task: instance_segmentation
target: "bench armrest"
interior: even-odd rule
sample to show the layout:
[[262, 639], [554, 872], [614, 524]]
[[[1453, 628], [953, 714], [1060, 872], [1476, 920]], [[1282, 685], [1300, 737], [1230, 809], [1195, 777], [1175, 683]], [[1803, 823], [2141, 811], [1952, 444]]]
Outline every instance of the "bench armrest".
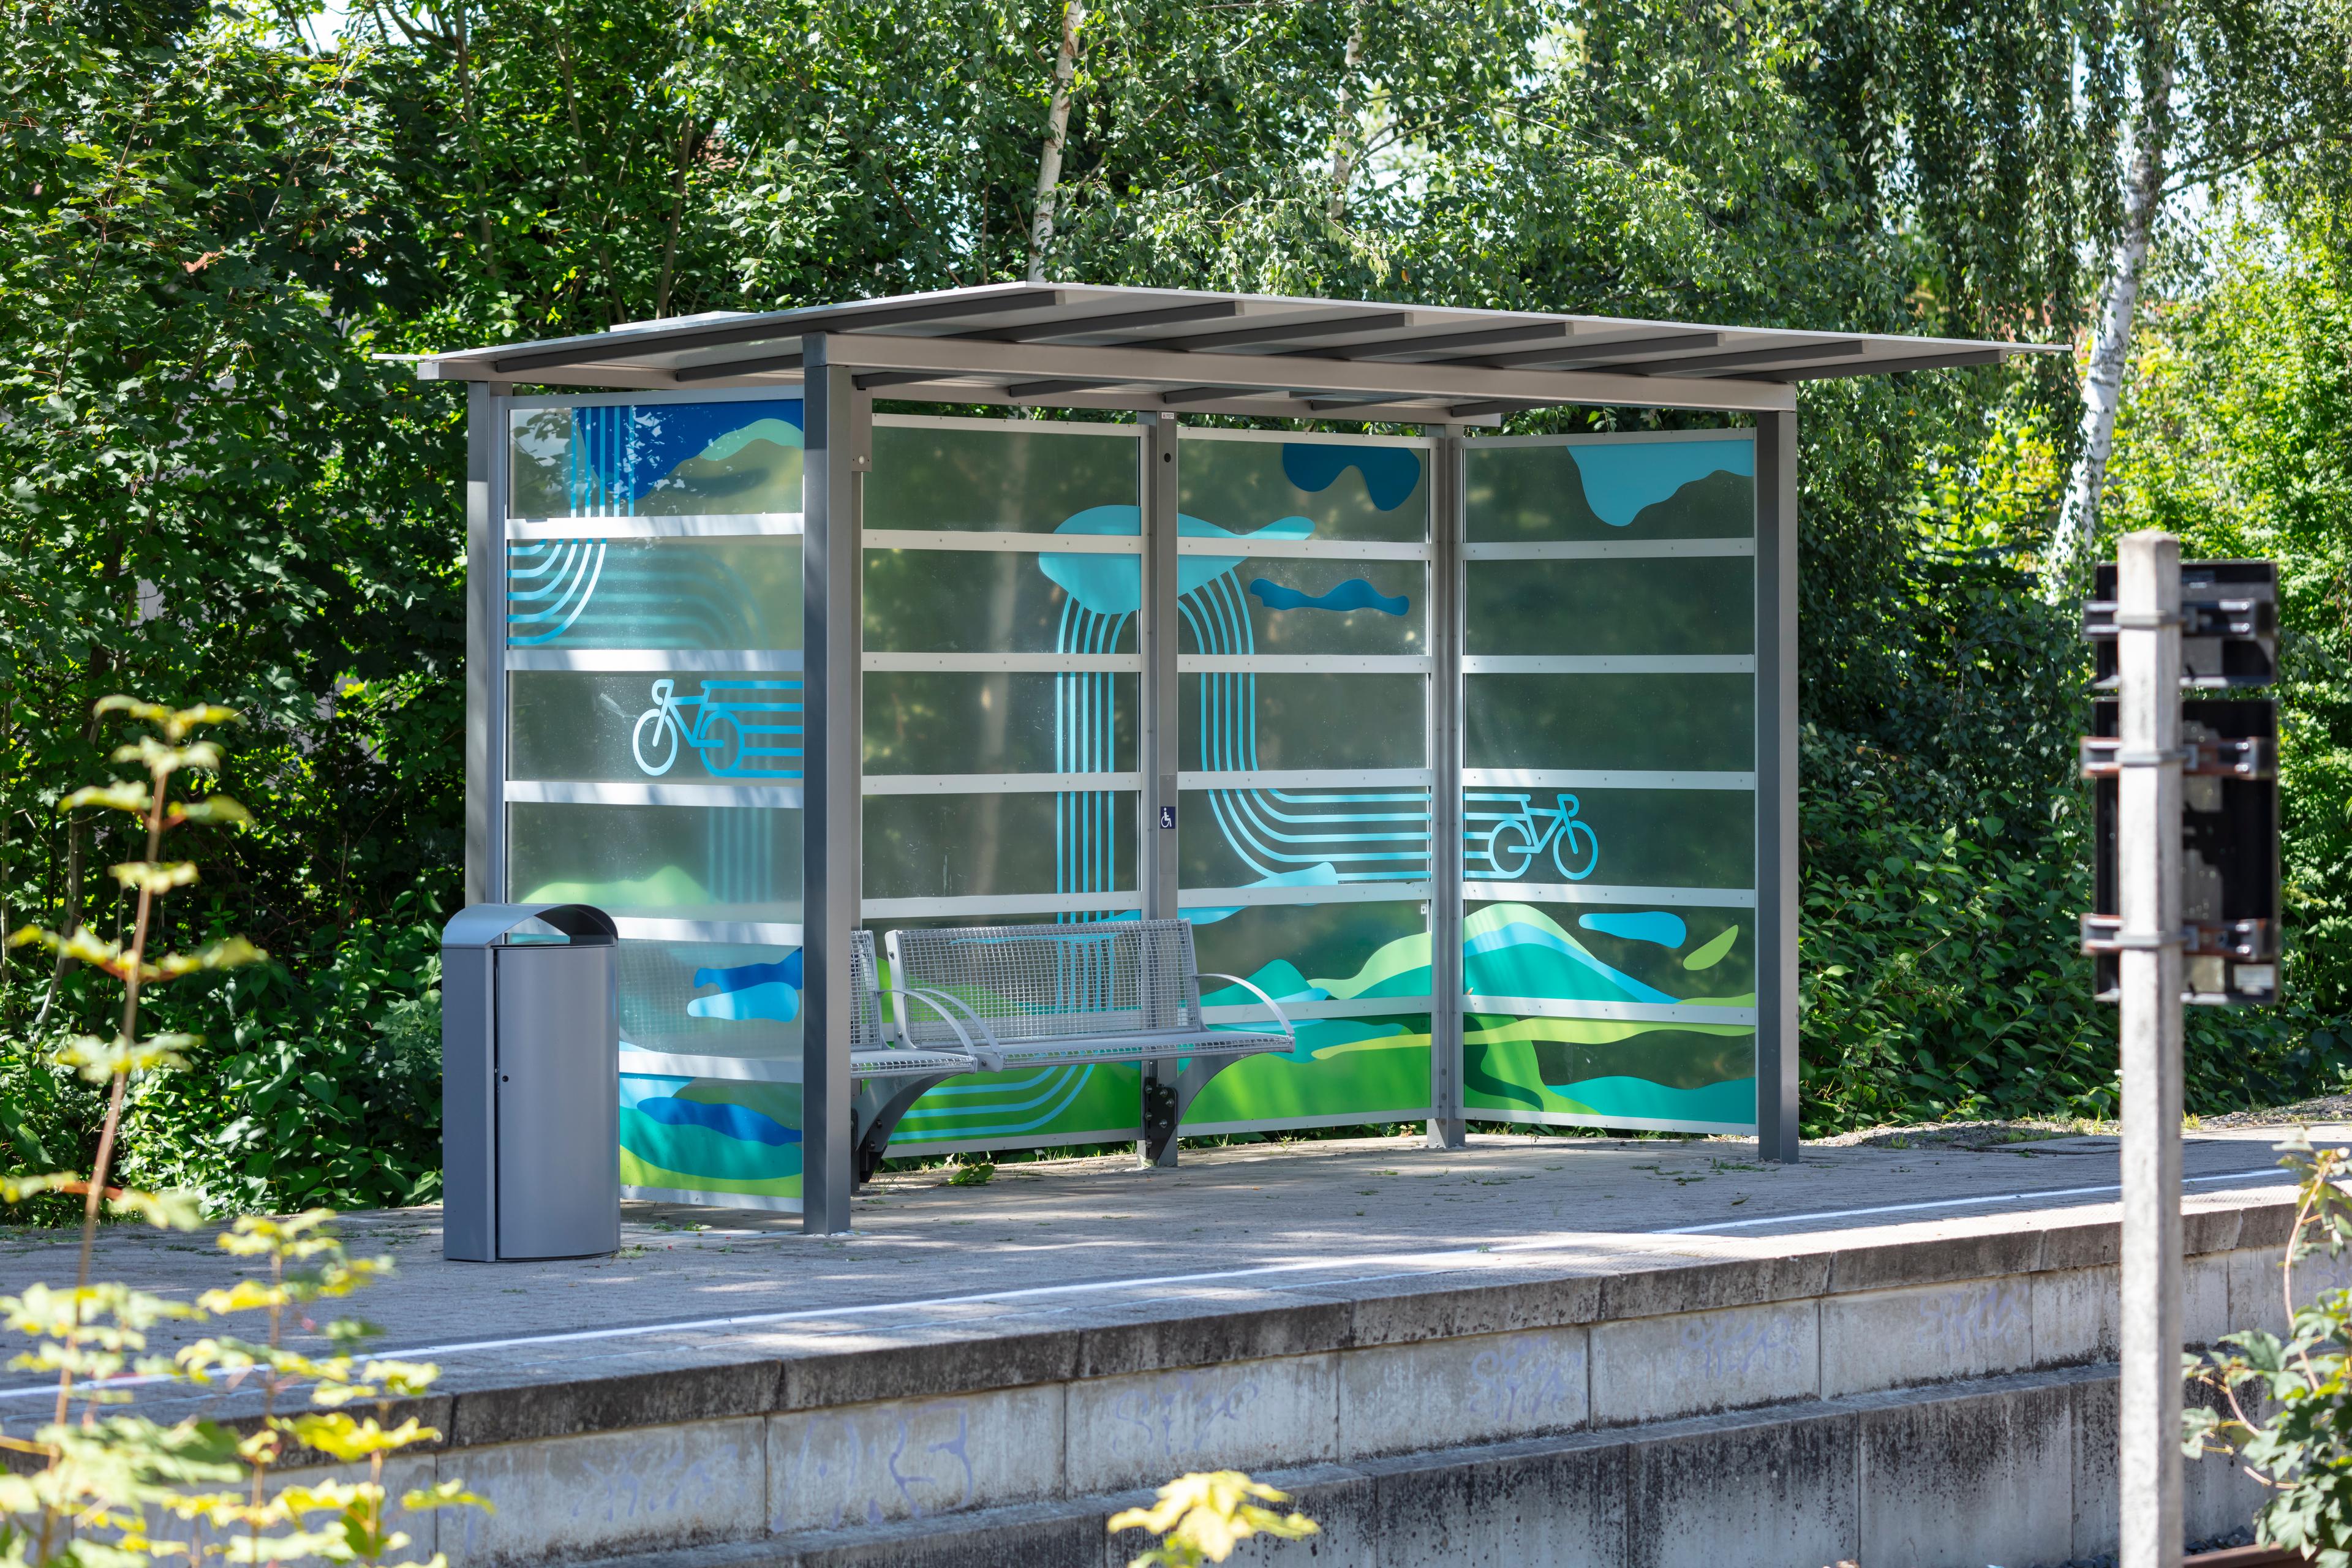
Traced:
[[1230, 981], [1253, 994], [1265, 1005], [1286, 1038], [1295, 1046], [1296, 1040], [1295, 1029], [1277, 1004], [1262, 989], [1248, 980], [1234, 974], [1214, 972], [1199, 972], [1195, 980], [1217, 979]]
[[[986, 1071], [1003, 1070], [1004, 1062], [992, 1032], [970, 1007], [946, 993], [913, 987], [882, 986], [877, 988], [885, 994], [902, 996], [926, 1005], [951, 1027], [966, 1052], [979, 1061]], [[976, 1043], [964, 1023], [955, 1016], [960, 1011], [980, 1033], [982, 1042]], [[912, 1048], [912, 1041], [901, 1032], [901, 1037]]]

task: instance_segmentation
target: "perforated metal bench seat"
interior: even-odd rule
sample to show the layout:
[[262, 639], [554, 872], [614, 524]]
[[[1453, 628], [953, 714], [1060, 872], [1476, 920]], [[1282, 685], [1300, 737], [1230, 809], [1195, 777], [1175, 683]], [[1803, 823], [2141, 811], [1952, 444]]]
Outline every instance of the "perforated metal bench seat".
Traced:
[[[1181, 1083], [1148, 1089], [1141, 1130], [1149, 1157], [1157, 1162], [1171, 1148], [1182, 1108], [1215, 1071], [1245, 1056], [1293, 1050], [1296, 1033], [1278, 1005], [1259, 987], [1240, 976], [1198, 971], [1191, 924], [1180, 919], [1076, 923], [897, 930], [887, 935], [893, 985], [887, 991], [873, 983], [871, 934], [857, 931], [862, 1000], [890, 997], [889, 1047], [854, 1051], [853, 1065], [863, 1075], [869, 1058], [886, 1074], [889, 1058], [931, 1053], [971, 1060], [988, 1069], [1053, 1065], [1186, 1060]], [[862, 1183], [880, 1163], [895, 1124], [921, 1091], [962, 1067], [881, 1093], [878, 1087], [860, 1089], [856, 1110], [858, 1178]], [[1267, 1024], [1245, 1029], [1218, 1028], [1205, 1022], [1199, 986], [1203, 978], [1228, 982], [1255, 996], [1266, 1011]]]

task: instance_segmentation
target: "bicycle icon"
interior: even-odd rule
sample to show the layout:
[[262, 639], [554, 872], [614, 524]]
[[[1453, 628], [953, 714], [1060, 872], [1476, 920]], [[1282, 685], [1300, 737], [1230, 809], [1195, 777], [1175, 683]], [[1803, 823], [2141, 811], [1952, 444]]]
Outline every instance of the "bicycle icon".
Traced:
[[1573, 882], [1590, 878], [1597, 865], [1600, 846], [1592, 826], [1578, 817], [1579, 803], [1574, 795], [1559, 794], [1553, 807], [1535, 807], [1531, 795], [1466, 794], [1465, 815], [1465, 838], [1479, 842], [1481, 824], [1493, 823], [1484, 833], [1485, 858], [1491, 870], [1471, 869], [1469, 875], [1482, 879], [1521, 880], [1538, 855], [1549, 849], [1553, 864], [1563, 879]]
[[632, 752], [637, 767], [647, 776], [661, 777], [676, 764], [683, 749], [691, 748], [713, 777], [799, 776], [803, 752], [802, 684], [798, 679], [704, 681], [700, 695], [677, 697], [673, 678], [654, 680], [650, 694], [656, 705], [638, 716], [632, 732]]

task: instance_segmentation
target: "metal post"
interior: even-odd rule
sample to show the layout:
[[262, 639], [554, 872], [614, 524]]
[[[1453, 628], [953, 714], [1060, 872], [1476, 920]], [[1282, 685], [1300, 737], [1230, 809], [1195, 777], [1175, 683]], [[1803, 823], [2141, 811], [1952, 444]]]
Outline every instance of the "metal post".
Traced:
[[504, 542], [503, 443], [510, 400], [486, 383], [467, 384], [467, 475], [465, 490], [467, 555], [467, 708], [465, 812], [465, 900], [468, 904], [495, 900], [503, 896], [504, 668]]
[[872, 466], [871, 396], [855, 388], [849, 369], [829, 363], [825, 334], [804, 338], [803, 654], [804, 718], [803, 1092], [803, 1231], [828, 1235], [850, 1230], [854, 1172], [850, 1032], [854, 1005], [850, 935], [861, 921], [862, 635], [861, 550], [863, 481]]
[[1435, 1149], [1461, 1148], [1467, 1142], [1463, 1093], [1463, 799], [1462, 656], [1465, 636], [1463, 542], [1466, 528], [1465, 445], [1460, 426], [1433, 426], [1428, 637], [1433, 663], [1428, 700], [1426, 752], [1432, 771], [1429, 932], [1431, 943], [1431, 1116], [1426, 1125], [1426, 1145]]
[[[1139, 487], [1142, 583], [1139, 637], [1143, 667], [1139, 679], [1139, 767], [1141, 776], [1140, 888], [1145, 919], [1170, 919], [1178, 916], [1180, 828], [1173, 825], [1179, 805], [1179, 540], [1180, 429], [1176, 414], [1142, 416]], [[1171, 1059], [1143, 1064], [1141, 1117], [1148, 1143], [1156, 1120], [1171, 1126], [1180, 1110], [1177, 1062]], [[1177, 1164], [1177, 1140], [1167, 1135], [1156, 1163], [1168, 1168]], [[1139, 1144], [1139, 1158], [1149, 1159], [1148, 1150]]]
[[2143, 531], [2119, 542], [2117, 604], [2120, 742], [2116, 843], [2119, 907], [2120, 1053], [2123, 1201], [2120, 1335], [2120, 1568], [2173, 1568], [2182, 1553], [2181, 1384], [2181, 1168], [2183, 955], [2181, 942], [2180, 570], [2179, 541], [2168, 534]]
[[1800, 1158], [1798, 963], [1799, 903], [1798, 773], [1798, 448], [1796, 415], [1789, 410], [1757, 415], [1755, 598], [1757, 985], [1757, 1121], [1760, 1160], [1793, 1164]]

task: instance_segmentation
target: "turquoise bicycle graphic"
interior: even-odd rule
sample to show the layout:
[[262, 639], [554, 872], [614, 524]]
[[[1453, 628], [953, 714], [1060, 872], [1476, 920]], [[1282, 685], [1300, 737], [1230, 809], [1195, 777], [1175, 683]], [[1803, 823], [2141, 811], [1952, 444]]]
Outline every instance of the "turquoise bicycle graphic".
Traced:
[[803, 753], [802, 683], [797, 679], [704, 681], [699, 696], [677, 697], [674, 679], [659, 679], [651, 683], [654, 706], [639, 716], [632, 731], [632, 754], [642, 773], [657, 778], [669, 772], [685, 748], [692, 748], [711, 777], [799, 776]]
[[1486, 869], [1472, 865], [1465, 870], [1472, 879], [1518, 881], [1546, 849], [1562, 879], [1573, 882], [1590, 878], [1597, 865], [1600, 846], [1593, 827], [1578, 817], [1579, 803], [1574, 795], [1558, 794], [1555, 807], [1536, 807], [1531, 795], [1467, 794], [1465, 797], [1465, 841], [1483, 845]]

